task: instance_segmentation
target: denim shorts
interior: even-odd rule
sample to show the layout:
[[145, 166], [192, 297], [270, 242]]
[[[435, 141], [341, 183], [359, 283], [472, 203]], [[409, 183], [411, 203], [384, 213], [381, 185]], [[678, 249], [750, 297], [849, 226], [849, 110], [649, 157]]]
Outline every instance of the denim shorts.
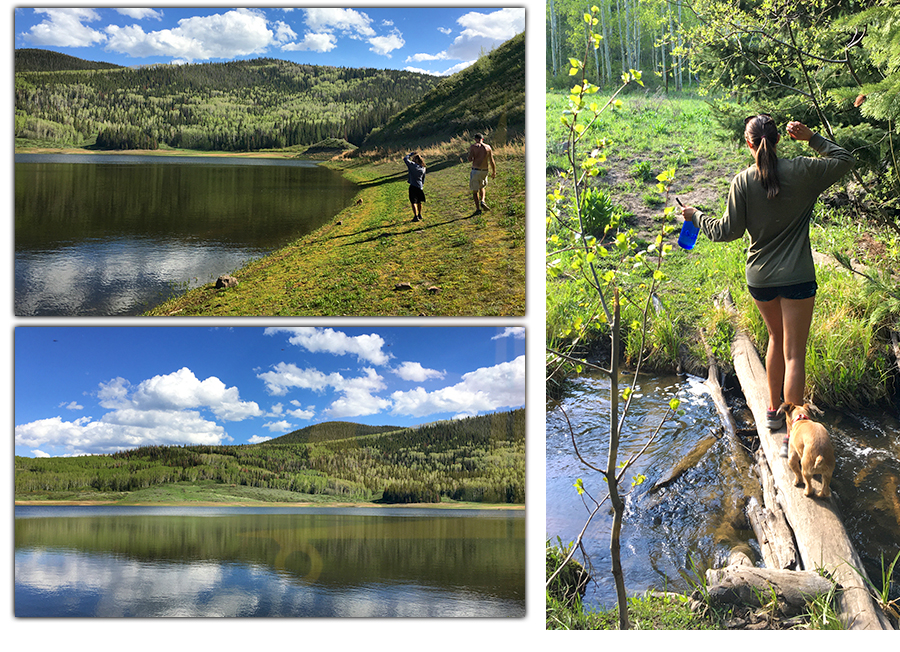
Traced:
[[762, 302], [768, 302], [780, 296], [780, 297], [792, 300], [803, 300], [815, 296], [817, 289], [817, 283], [814, 281], [792, 285], [758, 288], [748, 286], [748, 291], [755, 300]]

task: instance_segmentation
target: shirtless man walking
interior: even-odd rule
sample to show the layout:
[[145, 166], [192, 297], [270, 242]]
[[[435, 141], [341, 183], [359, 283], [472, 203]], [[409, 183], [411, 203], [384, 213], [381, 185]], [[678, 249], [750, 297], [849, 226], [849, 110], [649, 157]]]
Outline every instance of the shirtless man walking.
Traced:
[[470, 175], [470, 190], [473, 194], [476, 209], [475, 214], [481, 214], [482, 210], [489, 210], [484, 201], [486, 192], [487, 179], [489, 171], [492, 179], [496, 177], [496, 169], [491, 147], [483, 142], [483, 134], [475, 134], [475, 143], [471, 145], [468, 154], [468, 160], [472, 162], [472, 167]]

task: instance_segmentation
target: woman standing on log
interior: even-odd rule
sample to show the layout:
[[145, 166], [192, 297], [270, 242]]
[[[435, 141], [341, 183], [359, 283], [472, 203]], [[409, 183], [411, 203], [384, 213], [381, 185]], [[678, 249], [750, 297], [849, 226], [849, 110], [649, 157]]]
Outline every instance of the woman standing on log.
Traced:
[[[805, 390], [805, 356], [817, 287], [809, 234], [809, 224], [817, 197], [855, 165], [852, 155], [841, 147], [813, 132], [804, 124], [795, 121], [788, 123], [787, 132], [791, 138], [806, 142], [821, 158], [801, 157], [779, 160], [775, 152], [780, 136], [773, 118], [765, 113], [745, 120], [744, 138], [755, 159], [755, 164], [738, 174], [731, 183], [726, 211], [721, 219], [712, 218], [692, 206], [684, 206], [682, 216], [703, 231], [710, 240], [722, 242], [735, 240], [747, 232], [750, 237], [746, 274], [748, 289], [762, 316], [768, 331], [766, 366], [769, 401], [767, 424], [772, 431], [783, 426], [784, 417], [776, 412], [782, 401], [803, 405]], [[786, 434], [780, 455], [787, 458], [788, 438]]]

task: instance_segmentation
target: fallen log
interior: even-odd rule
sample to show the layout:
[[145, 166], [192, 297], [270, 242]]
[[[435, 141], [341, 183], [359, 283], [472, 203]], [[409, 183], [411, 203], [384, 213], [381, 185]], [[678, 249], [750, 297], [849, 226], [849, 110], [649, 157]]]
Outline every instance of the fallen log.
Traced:
[[843, 588], [836, 598], [843, 625], [851, 629], [891, 629], [890, 623], [874, 602], [863, 578], [865, 572], [861, 560], [849, 538], [834, 503], [834, 497], [826, 499], [805, 497], [801, 489], [795, 488], [793, 476], [786, 461], [778, 455], [781, 441], [786, 432], [784, 427], [772, 433], [766, 425], [768, 394], [765, 371], [758, 355], [746, 333], [738, 332], [733, 343], [732, 350], [735, 370], [748, 405], [754, 415], [761, 446], [773, 475], [778, 502], [782, 507], [793, 532], [803, 569], [825, 571]]
[[706, 570], [706, 576], [709, 599], [719, 604], [742, 605], [757, 607], [768, 605], [773, 598], [777, 601], [778, 611], [789, 617], [808, 611], [808, 605], [817, 595], [827, 595], [833, 588], [833, 582], [813, 571], [792, 571], [754, 567], [741, 563], [730, 565], [724, 568]]
[[781, 510], [774, 511], [760, 504], [755, 498], [750, 498], [747, 509], [747, 514], [761, 550], [766, 568], [782, 570], [794, 570], [797, 566], [797, 553], [793, 541], [793, 535]]
[[760, 483], [762, 491], [763, 504], [751, 505], [753, 512], [748, 509], [748, 517], [762, 549], [766, 567], [786, 570], [798, 569], [800, 564], [793, 533], [782, 508], [778, 502], [774, 479], [763, 449], [759, 448], [756, 453], [756, 464], [754, 468]]

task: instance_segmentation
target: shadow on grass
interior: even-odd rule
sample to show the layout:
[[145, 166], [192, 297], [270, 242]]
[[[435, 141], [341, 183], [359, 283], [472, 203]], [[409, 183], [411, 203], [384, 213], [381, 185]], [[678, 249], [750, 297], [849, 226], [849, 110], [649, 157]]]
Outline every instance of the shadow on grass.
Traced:
[[[367, 181], [356, 183], [361, 188], [367, 188], [377, 186], [396, 181], [405, 181], [407, 178], [407, 173], [403, 171], [395, 174], [386, 175]], [[460, 161], [450, 160], [441, 161], [431, 165], [427, 165], [426, 172], [437, 172], [447, 168], [461, 165]]]
[[406, 222], [408, 228], [404, 229], [399, 228], [394, 231], [388, 231], [383, 227], [375, 227], [354, 233], [340, 236], [335, 236], [335, 238], [351, 238], [370, 231], [381, 231], [376, 235], [344, 243], [342, 246], [350, 246], [372, 242], [385, 238], [406, 235], [413, 232], [428, 229], [445, 226], [475, 217], [474, 211], [472, 214], [438, 222], [429, 222], [426, 220], [422, 222], [414, 223], [410, 221]]

